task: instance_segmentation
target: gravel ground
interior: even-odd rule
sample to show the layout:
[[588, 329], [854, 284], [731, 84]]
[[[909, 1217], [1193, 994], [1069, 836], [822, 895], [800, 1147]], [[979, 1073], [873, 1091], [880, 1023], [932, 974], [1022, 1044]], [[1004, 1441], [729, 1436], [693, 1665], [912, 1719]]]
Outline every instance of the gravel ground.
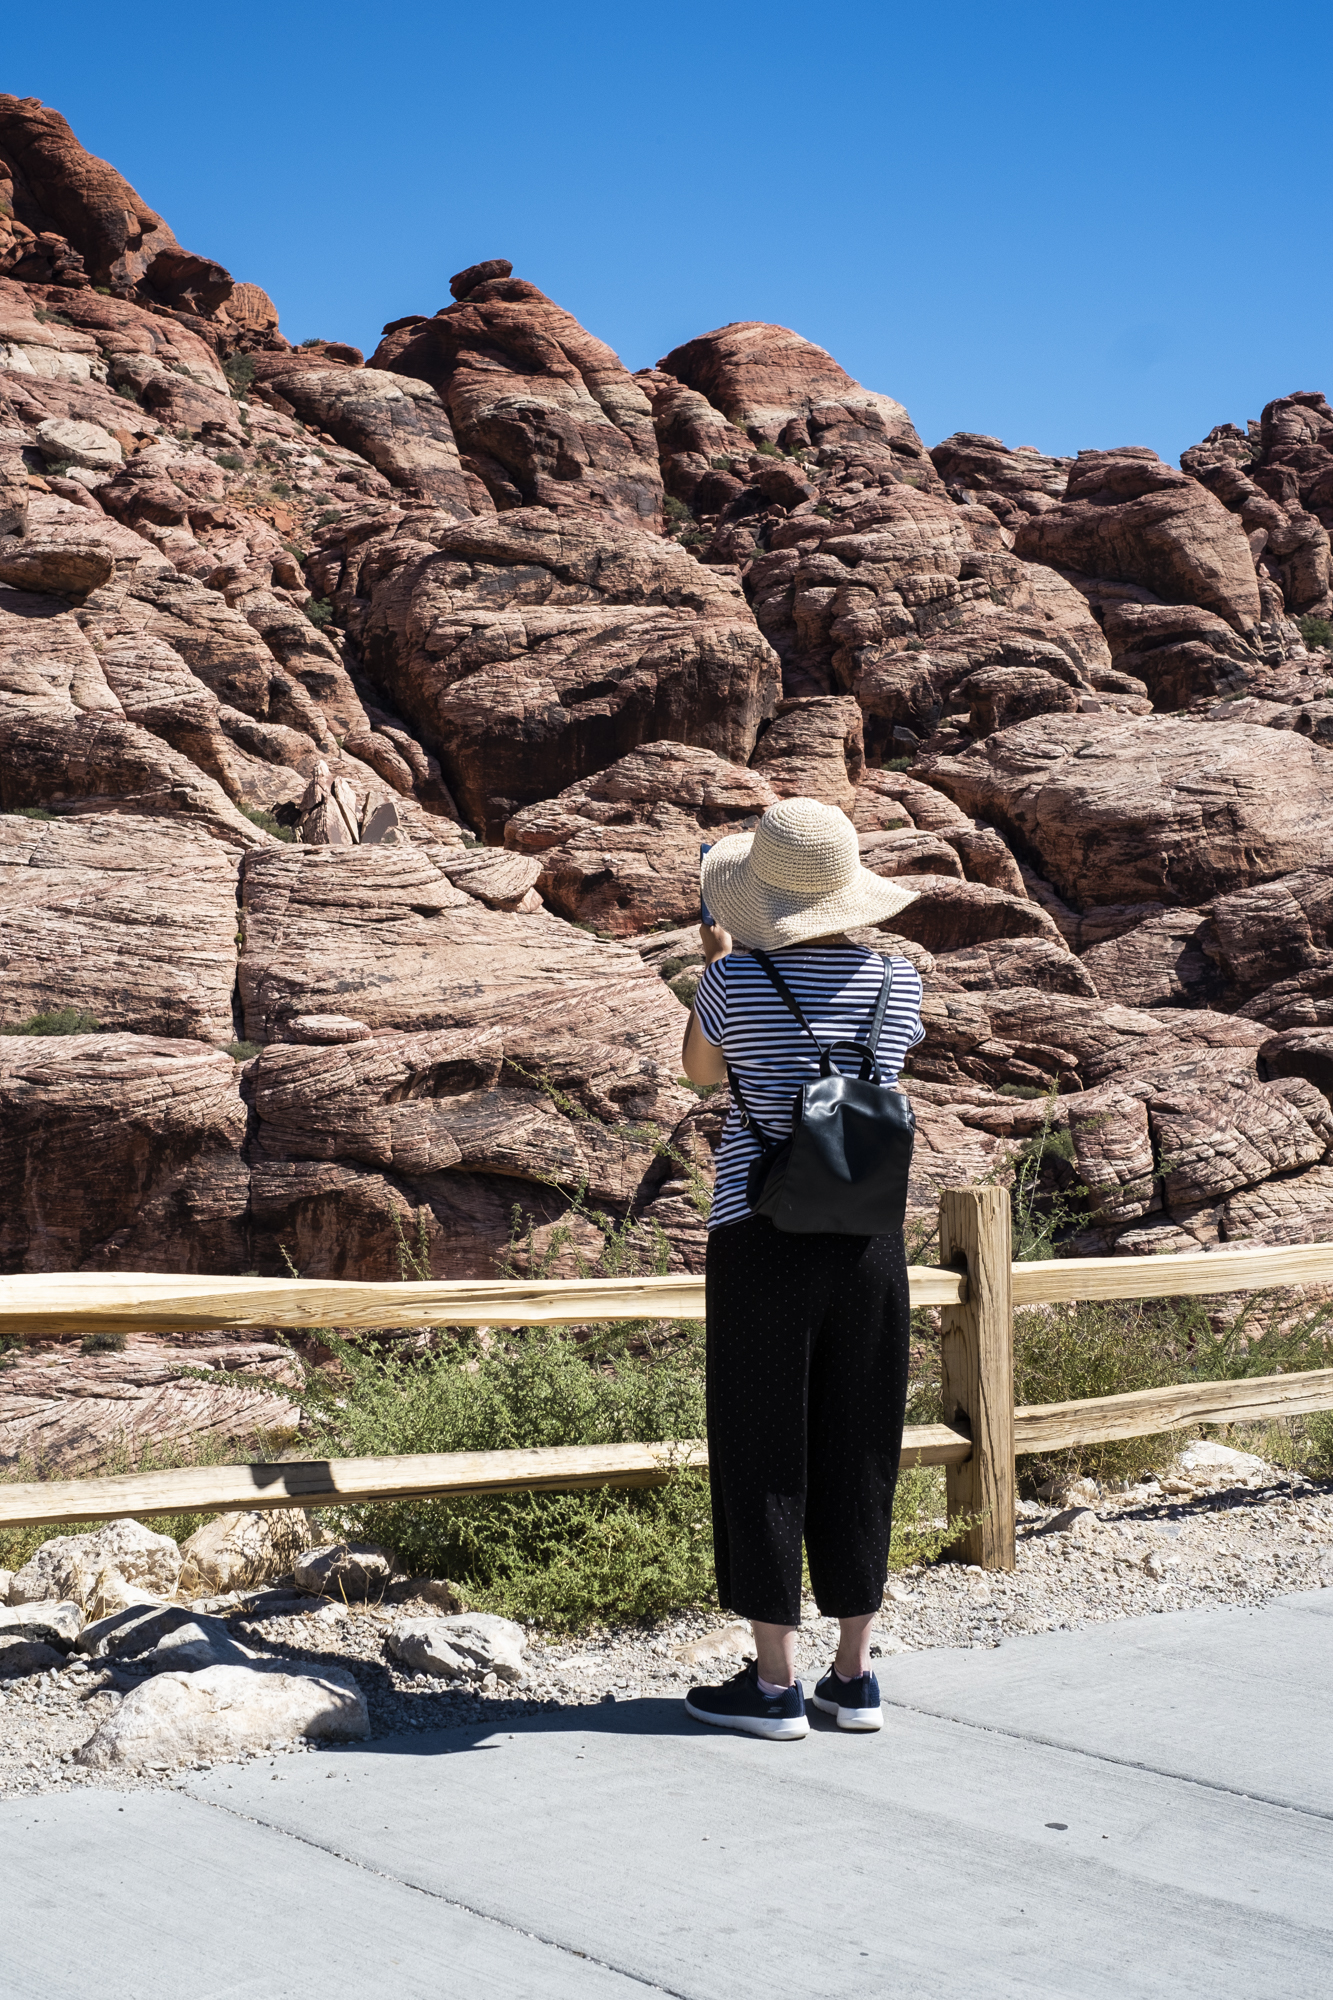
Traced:
[[[1288, 1592], [1333, 1586], [1333, 1484], [1259, 1474], [1239, 1486], [1179, 1477], [1102, 1495], [1089, 1488], [1061, 1508], [1021, 1502], [1016, 1571], [1001, 1575], [946, 1562], [893, 1575], [874, 1637], [878, 1655], [940, 1647], [996, 1646], [1013, 1636], [1165, 1611], [1230, 1604], [1256, 1606]], [[726, 1678], [746, 1650], [747, 1629], [708, 1613], [558, 1642], [531, 1632], [528, 1682], [511, 1691], [492, 1676], [466, 1689], [400, 1671], [384, 1650], [387, 1632], [405, 1614], [439, 1612], [425, 1603], [352, 1609], [307, 1599], [282, 1603], [272, 1591], [264, 1603], [236, 1608], [229, 1622], [236, 1637], [256, 1651], [311, 1664], [339, 1664], [354, 1673], [367, 1698], [373, 1737], [468, 1724], [498, 1728], [518, 1717], [616, 1700], [681, 1696], [692, 1682]], [[0, 1799], [93, 1786], [124, 1792], [187, 1783], [188, 1773], [91, 1772], [71, 1763], [73, 1754], [136, 1682], [129, 1671], [75, 1658], [64, 1669], [0, 1684]], [[828, 1665], [836, 1628], [810, 1605], [800, 1639], [797, 1668], [808, 1684]], [[312, 1745], [271, 1749], [265, 1757], [319, 1754]], [[230, 1600], [198, 1607], [223, 1612]]]

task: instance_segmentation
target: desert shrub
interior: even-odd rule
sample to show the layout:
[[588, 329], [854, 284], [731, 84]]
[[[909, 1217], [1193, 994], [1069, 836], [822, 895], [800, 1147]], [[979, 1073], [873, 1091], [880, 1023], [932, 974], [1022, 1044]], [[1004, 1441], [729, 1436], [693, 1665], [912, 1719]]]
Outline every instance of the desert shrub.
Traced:
[[227, 1051], [235, 1061], [240, 1062], [248, 1061], [262, 1052], [262, 1044], [246, 1040], [236, 1040], [227, 1045]]
[[92, 1354], [124, 1351], [127, 1344], [127, 1336], [125, 1332], [117, 1329], [104, 1329], [92, 1333], [84, 1337], [80, 1344], [80, 1351], [85, 1354]]
[[[1278, 1294], [1257, 1292], [1234, 1311], [1200, 1298], [1148, 1300], [1080, 1301], [1019, 1310], [1015, 1315], [1015, 1400], [1018, 1405], [1073, 1401], [1180, 1383], [1234, 1380], [1327, 1367], [1333, 1327], [1333, 1303], [1284, 1311]], [[1098, 1480], [1139, 1478], [1171, 1461], [1190, 1434], [1180, 1432], [1114, 1441], [1025, 1457], [1019, 1469], [1025, 1485], [1086, 1475]], [[1308, 1458], [1333, 1463], [1333, 1417], [1299, 1420], [1300, 1428], [1269, 1426], [1267, 1457], [1281, 1446], [1287, 1464]]]
[[9, 816], [18, 816], [40, 821], [54, 821], [60, 816], [44, 807], [38, 806], [24, 806], [4, 809]]
[[760, 440], [754, 449], [758, 455], [780, 458], [785, 456], [777, 446], [766, 440]]
[[220, 467], [226, 470], [236, 472], [244, 470], [245, 466], [245, 461], [239, 454], [231, 452], [223, 452], [216, 455], [215, 463]]
[[311, 598], [303, 606], [305, 615], [317, 629], [321, 629], [334, 619], [334, 608], [328, 598]]
[[223, 362], [223, 372], [233, 396], [239, 400], [247, 394], [255, 378], [256, 366], [252, 358], [245, 353], [236, 353]]
[[1307, 614], [1299, 619], [1298, 623], [1303, 642], [1310, 649], [1322, 649], [1333, 646], [1333, 624], [1326, 618], [1311, 614]]
[[20, 1023], [0, 1027], [0, 1035], [15, 1036], [35, 1036], [96, 1033], [101, 1032], [101, 1023], [93, 1014], [72, 1005], [37, 1014]]
[[295, 840], [294, 829], [284, 825], [268, 810], [243, 806], [239, 808], [246, 818], [266, 832], [279, 839], [290, 842]]

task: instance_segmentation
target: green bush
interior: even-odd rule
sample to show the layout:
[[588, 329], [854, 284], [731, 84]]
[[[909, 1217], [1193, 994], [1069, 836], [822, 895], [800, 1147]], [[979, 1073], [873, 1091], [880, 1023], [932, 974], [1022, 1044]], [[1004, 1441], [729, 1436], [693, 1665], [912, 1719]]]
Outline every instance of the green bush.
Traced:
[[24, 817], [39, 821], [54, 821], [60, 816], [43, 807], [39, 806], [5, 808], [7, 815]]
[[126, 1332], [115, 1329], [104, 1329], [85, 1336], [80, 1344], [80, 1351], [84, 1354], [125, 1351], [127, 1343]]
[[1333, 624], [1328, 619], [1311, 614], [1307, 614], [1299, 619], [1298, 623], [1303, 642], [1309, 649], [1324, 649], [1333, 646]]
[[239, 400], [247, 394], [255, 378], [256, 366], [252, 358], [245, 353], [237, 353], [228, 358], [223, 365], [223, 372], [233, 396]]
[[244, 1040], [236, 1040], [227, 1045], [227, 1051], [235, 1061], [240, 1062], [248, 1061], [262, 1052], [262, 1044]]
[[101, 1023], [93, 1014], [68, 1004], [61, 1008], [35, 1015], [20, 1023], [0, 1028], [0, 1035], [13, 1036], [40, 1036], [66, 1034], [101, 1033]]
[[306, 616], [317, 629], [321, 629], [334, 620], [334, 608], [328, 598], [311, 598], [306, 601], [303, 608]]
[[[1228, 1313], [1204, 1299], [1081, 1301], [1020, 1310], [1015, 1315], [1015, 1402], [1020, 1405], [1071, 1401], [1181, 1383], [1234, 1380], [1328, 1367], [1333, 1304], [1284, 1315], [1276, 1294], [1252, 1294], [1239, 1310]], [[1176, 1433], [1126, 1439], [1027, 1456], [1019, 1467], [1028, 1488], [1050, 1479], [1087, 1475], [1099, 1480], [1139, 1478], [1171, 1461], [1190, 1433]], [[1285, 1454], [1286, 1462], [1333, 1461], [1333, 1415], [1325, 1419], [1306, 1419], [1295, 1434], [1283, 1426], [1269, 1426], [1264, 1456]]]
[[245, 470], [245, 461], [238, 453], [224, 452], [216, 455], [215, 463], [223, 469], [235, 472]]
[[283, 825], [270, 811], [241, 805], [239, 809], [247, 819], [260, 828], [280, 840], [292, 843], [295, 839], [295, 833], [293, 828]]

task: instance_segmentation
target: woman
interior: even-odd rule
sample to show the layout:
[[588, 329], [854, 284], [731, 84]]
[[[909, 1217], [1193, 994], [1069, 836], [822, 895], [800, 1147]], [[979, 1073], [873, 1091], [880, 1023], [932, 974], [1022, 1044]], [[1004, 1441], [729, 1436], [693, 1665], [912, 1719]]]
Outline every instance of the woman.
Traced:
[[[721, 1604], [751, 1620], [758, 1659], [723, 1686], [691, 1689], [686, 1710], [698, 1720], [781, 1741], [807, 1734], [804, 1692], [794, 1673], [804, 1544], [820, 1613], [840, 1620], [839, 1646], [812, 1699], [845, 1729], [880, 1728], [880, 1692], [869, 1662], [869, 1630], [882, 1599], [906, 1396], [909, 1348], [909, 1299], [902, 1231], [872, 1237], [782, 1232], [748, 1206], [746, 1173], [764, 1145], [732, 1103], [718, 1156], [706, 1262], [708, 1422], [716, 1566]], [[861, 868], [856, 833], [843, 812], [812, 800], [788, 799], [768, 810], [754, 833], [724, 838], [704, 857], [702, 900], [715, 921], [700, 927], [706, 961], [682, 1047], [685, 1074], [698, 1085], [724, 1082], [730, 1067], [751, 1117], [769, 1141], [790, 1135], [796, 1093], [819, 1072], [819, 1044], [867, 1037], [884, 977], [885, 957], [848, 939], [847, 931], [888, 919], [915, 899], [915, 892]], [[894, 1082], [907, 1051], [921, 1039], [921, 980], [907, 960], [891, 957], [892, 986], [875, 1054], [886, 1082]], [[753, 952], [771, 954], [817, 1040], [798, 1025]]]

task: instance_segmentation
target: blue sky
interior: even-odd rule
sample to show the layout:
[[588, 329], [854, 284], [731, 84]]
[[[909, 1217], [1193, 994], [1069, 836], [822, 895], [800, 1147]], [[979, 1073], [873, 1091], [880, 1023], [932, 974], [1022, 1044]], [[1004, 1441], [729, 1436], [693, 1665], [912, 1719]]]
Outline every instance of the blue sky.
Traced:
[[86, 146], [114, 162], [187, 244], [270, 291], [289, 337], [335, 336], [371, 349], [385, 320], [447, 304], [449, 273], [484, 256], [504, 255], [639, 368], [684, 339], [732, 319], [778, 320], [828, 347], [852, 374], [906, 403], [927, 443], [962, 428], [1053, 451], [1144, 442], [1173, 458], [1218, 422], [1256, 416], [1266, 399], [1295, 388], [1333, 389], [1327, 96], [1333, 28], [1328, 0], [1261, 7], [1190, 0], [938, 5], [678, 4], [649, 11], [598, 4], [418, 5], [185, 10], [144, 0], [121, 10], [69, 1], [6, 19], [0, 87], [61, 108]]

